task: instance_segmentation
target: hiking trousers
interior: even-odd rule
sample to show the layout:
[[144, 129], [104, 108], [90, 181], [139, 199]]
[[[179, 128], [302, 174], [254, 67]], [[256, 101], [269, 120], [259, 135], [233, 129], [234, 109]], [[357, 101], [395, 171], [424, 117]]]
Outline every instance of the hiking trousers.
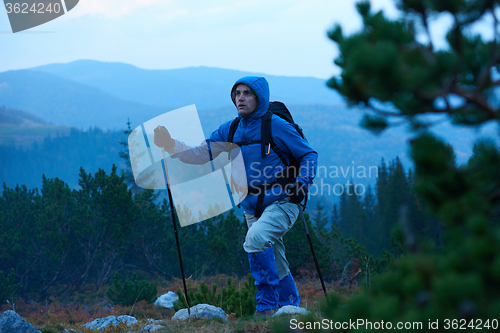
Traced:
[[299, 214], [299, 209], [298, 204], [290, 203], [288, 198], [284, 198], [273, 203], [266, 207], [259, 219], [252, 214], [245, 213], [246, 220], [248, 226], [248, 230], [243, 247], [247, 253], [260, 253], [272, 247], [274, 254], [279, 277], [280, 280], [284, 279], [290, 272], [288, 262], [285, 255], [285, 248], [282, 237], [294, 224]]

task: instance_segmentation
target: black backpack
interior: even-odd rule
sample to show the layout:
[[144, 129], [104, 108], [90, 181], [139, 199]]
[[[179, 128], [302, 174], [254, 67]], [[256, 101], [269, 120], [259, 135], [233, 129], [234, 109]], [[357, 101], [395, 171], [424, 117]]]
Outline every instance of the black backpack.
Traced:
[[[272, 128], [271, 123], [272, 115], [274, 114], [278, 116], [294, 126], [294, 127], [303, 139], [307, 141], [302, 129], [299, 125], [295, 123], [290, 112], [282, 102], [274, 101], [275, 102], [270, 102], [268, 110], [262, 118], [261, 135], [261, 140], [251, 140], [240, 142], [233, 142], [235, 132], [242, 117], [238, 117], [231, 123], [228, 138], [228, 142], [240, 146], [259, 143], [261, 144], [261, 155], [263, 158], [269, 154], [271, 149], [276, 153], [286, 167], [278, 177], [278, 179], [275, 183], [269, 184], [255, 188], [249, 188], [249, 194], [260, 193], [262, 194], [258, 200], [258, 201], [262, 201], [265, 190], [276, 186], [280, 186], [284, 187], [288, 184], [294, 183], [299, 172], [300, 164], [292, 155], [289, 156], [290, 162], [289, 164], [272, 138]], [[260, 216], [260, 211], [261, 207], [257, 207], [255, 216]]]

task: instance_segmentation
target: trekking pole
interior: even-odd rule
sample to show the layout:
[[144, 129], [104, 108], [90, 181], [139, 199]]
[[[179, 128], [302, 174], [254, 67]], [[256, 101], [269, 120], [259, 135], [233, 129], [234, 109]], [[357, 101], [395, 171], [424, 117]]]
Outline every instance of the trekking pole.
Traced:
[[321, 283], [325, 296], [328, 302], [327, 294], [325, 285], [322, 276], [318, 262], [312, 242], [308, 228], [305, 218], [303, 214], [303, 210], [301, 209], [299, 204], [298, 209], [299, 207], [299, 215], [300, 215], [304, 225], [312, 254], [316, 267]]
[[171, 214], [176, 242], [181, 272], [183, 283], [185, 297], [188, 311], [188, 315], [190, 316], [190, 308], [186, 284], [184, 271], [181, 254], [180, 246], [177, 229], [175, 215], [176, 215], [174, 209], [173, 201], [170, 187], [170, 183], [168, 175], [166, 158], [164, 148], [162, 148], [162, 157], [163, 159], [166, 185], [168, 193]]

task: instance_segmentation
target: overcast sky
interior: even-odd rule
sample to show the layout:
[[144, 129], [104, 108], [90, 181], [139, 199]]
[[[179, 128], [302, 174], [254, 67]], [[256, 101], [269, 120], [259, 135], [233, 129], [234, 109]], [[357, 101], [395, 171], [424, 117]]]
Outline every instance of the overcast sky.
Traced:
[[[193, 0], [80, 0], [79, 4], [68, 13], [52, 21], [25, 31], [13, 34], [4, 7], [0, 12], [0, 71], [27, 68], [50, 63], [62, 63], [83, 59], [129, 63], [145, 69], [168, 69], [195, 66], [208, 66], [287, 76], [311, 76], [321, 78], [328, 78], [339, 73], [333, 62], [337, 51], [334, 43], [327, 38], [327, 31], [336, 23], [340, 23], [346, 32], [355, 32], [362, 25], [353, 0], [257, 0], [247, 1], [223, 0], [217, 1]], [[371, 0], [374, 10], [382, 10], [394, 18], [397, 14], [392, 0]]]
[[[341, 25], [345, 33], [350, 34], [358, 31], [361, 26], [361, 20], [355, 9], [356, 0], [131, 0], [81, 0], [75, 8], [59, 18], [34, 28], [13, 34], [8, 19], [6, 9], [0, 7], [0, 72], [13, 69], [20, 69], [53, 63], [62, 63], [83, 59], [128, 63], [145, 69], [169, 69], [196, 66], [206, 66], [241, 70], [269, 74], [292, 76], [311, 76], [325, 79], [339, 74], [339, 70], [332, 62], [338, 53], [335, 44], [327, 38], [327, 32], [337, 23]], [[382, 10], [387, 17], [396, 18], [399, 14], [394, 5], [395, 0], [370, 0], [373, 12]], [[439, 41], [451, 22], [450, 18], [442, 17], [434, 21], [432, 32], [435, 46], [439, 46]]]

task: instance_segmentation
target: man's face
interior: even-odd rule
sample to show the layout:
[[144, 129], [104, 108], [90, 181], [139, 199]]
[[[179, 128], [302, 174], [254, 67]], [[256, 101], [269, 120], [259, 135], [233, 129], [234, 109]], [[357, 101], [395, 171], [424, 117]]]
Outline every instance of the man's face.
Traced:
[[247, 85], [243, 84], [239, 84], [235, 90], [235, 102], [238, 112], [240, 116], [248, 116], [252, 114], [256, 110], [258, 105], [258, 101], [257, 97], [251, 89]]

